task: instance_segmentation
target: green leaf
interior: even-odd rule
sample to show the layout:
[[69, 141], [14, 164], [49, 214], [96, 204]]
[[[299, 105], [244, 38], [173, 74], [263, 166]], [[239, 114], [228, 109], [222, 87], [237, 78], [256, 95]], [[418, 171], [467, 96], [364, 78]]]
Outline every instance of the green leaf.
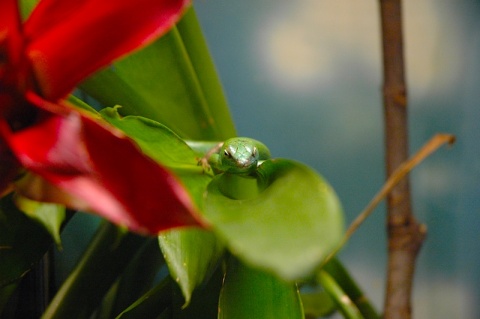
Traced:
[[223, 246], [217, 239], [214, 234], [208, 231], [200, 229], [181, 229], [179, 230], [171, 230], [161, 233], [159, 237], [159, 243], [168, 266], [171, 276], [179, 285], [185, 299], [185, 305], [189, 304], [194, 289], [204, 282], [205, 279], [211, 274], [223, 252]]
[[205, 174], [202, 167], [198, 165], [198, 155], [175, 133], [165, 126], [155, 121], [139, 116], [131, 116], [121, 117], [118, 112], [118, 108], [107, 108], [99, 112], [105, 120], [122, 131], [137, 143], [144, 153], [159, 163], [172, 170], [178, 178], [182, 181], [199, 208], [201, 209], [203, 205], [203, 193], [207, 185], [211, 179], [210, 175]]
[[335, 192], [318, 174], [306, 166], [290, 160], [278, 159], [265, 161], [258, 169], [260, 188], [265, 188], [256, 197], [240, 200], [231, 198], [222, 193], [222, 188], [229, 188], [222, 182], [228, 182], [223, 175], [216, 176], [207, 188], [204, 215], [218, 235], [224, 239], [229, 250], [240, 259], [252, 265], [275, 273], [286, 280], [295, 280], [309, 275], [321, 262], [340, 240], [343, 232], [343, 213]]
[[202, 168], [198, 167], [195, 152], [174, 132], [164, 125], [152, 120], [139, 116], [129, 116], [123, 117], [118, 113], [119, 109], [117, 106], [116, 108], [106, 108], [99, 112], [105, 120], [121, 130], [138, 144], [144, 153], [165, 166], [178, 169], [187, 168], [193, 170], [196, 168], [196, 172], [202, 172]]
[[169, 277], [168, 277], [161, 282], [142, 296], [116, 317], [116, 319], [133, 319], [156, 318], [170, 305], [171, 301], [172, 284], [174, 284]]
[[358, 309], [361, 313], [366, 319], [377, 319], [381, 318], [373, 306], [369, 299], [363, 292], [354, 280], [350, 275], [347, 270], [338, 259], [334, 258], [326, 264], [320, 272], [324, 271], [328, 273], [355, 304]]
[[[182, 22], [182, 30], [175, 28], [149, 46], [117, 62], [111, 67], [97, 73], [88, 79], [81, 85], [82, 89], [106, 106], [122, 105], [123, 114], [141, 115], [163, 123], [167, 125], [184, 138], [214, 140], [224, 139], [235, 135], [233, 123], [221, 87], [220, 83], [198, 24], [193, 13], [186, 14]], [[184, 40], [182, 32], [186, 34]]]
[[29, 218], [15, 206], [11, 195], [1, 198], [0, 204], [0, 289], [13, 283], [25, 275], [40, 259], [52, 245], [52, 238], [45, 228], [35, 221]]
[[304, 317], [301, 301], [295, 284], [285, 282], [270, 274], [247, 266], [231, 257], [227, 270], [223, 287], [221, 291], [219, 303], [219, 319], [297, 319], [295, 318], [303, 319]]
[[103, 297], [108, 291], [112, 285], [128, 265], [137, 252], [149, 239], [132, 233], [127, 233], [123, 230], [105, 221], [100, 227], [77, 265], [70, 275], [62, 285], [42, 317], [43, 319], [64, 318], [90, 318], [91, 315], [101, 302]]
[[20, 195], [15, 195], [15, 202], [17, 206], [22, 211], [28, 216], [33, 219], [40, 223], [50, 234], [59, 248], [61, 248], [61, 242], [60, 233], [61, 227], [66, 218], [66, 214], [65, 207], [61, 205], [41, 203], [39, 202], [30, 200]]
[[148, 241], [136, 254], [126, 269], [122, 272], [121, 276], [112, 287], [102, 302], [101, 311], [97, 311], [97, 319], [102, 319], [113, 318], [119, 314], [143, 295], [151, 288], [155, 279], [161, 267], [165, 265], [164, 259], [159, 249], [157, 239], [152, 236]]
[[346, 293], [342, 289], [334, 279], [334, 278], [324, 271], [320, 271], [319, 278], [321, 284], [325, 290], [331, 297], [336, 304], [338, 308], [342, 313], [345, 318], [350, 319], [364, 319], [364, 318], [354, 303]]
[[324, 291], [315, 291], [317, 292], [305, 293], [301, 293], [301, 298], [305, 314], [315, 318], [328, 316], [332, 314], [337, 310], [336, 305], [333, 301], [331, 297]]

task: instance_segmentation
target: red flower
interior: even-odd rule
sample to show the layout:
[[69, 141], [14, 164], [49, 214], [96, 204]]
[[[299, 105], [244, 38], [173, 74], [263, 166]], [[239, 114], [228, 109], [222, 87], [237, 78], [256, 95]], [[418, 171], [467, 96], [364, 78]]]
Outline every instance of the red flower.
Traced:
[[119, 131], [88, 115], [71, 107], [63, 99], [82, 79], [122, 55], [154, 39], [165, 32], [178, 20], [189, 1], [181, 0], [42, 0], [25, 23], [20, 22], [17, 0], [0, 0], [0, 194], [13, 180], [22, 166], [32, 173], [28, 190], [34, 199], [64, 203], [71, 207], [91, 210], [116, 223], [140, 232], [157, 233], [161, 230], [178, 226], [200, 224], [193, 203], [185, 190], [171, 173], [141, 153], [137, 146]]

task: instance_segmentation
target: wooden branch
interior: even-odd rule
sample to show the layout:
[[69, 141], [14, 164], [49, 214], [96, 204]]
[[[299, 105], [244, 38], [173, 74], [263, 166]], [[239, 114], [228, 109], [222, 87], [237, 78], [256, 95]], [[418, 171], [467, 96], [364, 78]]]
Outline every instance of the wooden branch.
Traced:
[[[384, 319], [411, 319], [411, 297], [413, 277], [416, 257], [426, 235], [426, 227], [418, 223], [415, 219], [412, 212], [408, 177], [395, 187], [387, 198], [388, 264]], [[407, 99], [404, 69], [401, 0], [380, 0], [380, 7], [383, 49], [384, 83], [383, 91], [384, 103], [386, 147], [386, 168], [388, 177], [408, 158]]]

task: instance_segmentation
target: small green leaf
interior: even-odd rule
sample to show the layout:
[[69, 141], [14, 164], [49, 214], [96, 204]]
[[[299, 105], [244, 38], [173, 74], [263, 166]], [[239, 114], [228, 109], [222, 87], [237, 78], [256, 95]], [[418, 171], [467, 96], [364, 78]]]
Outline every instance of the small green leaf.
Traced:
[[15, 198], [15, 202], [17, 206], [22, 211], [28, 216], [33, 219], [39, 222], [50, 234], [59, 248], [61, 248], [61, 240], [60, 233], [61, 227], [66, 217], [65, 207], [61, 205], [41, 203], [39, 202], [30, 200], [22, 196], [18, 195]]
[[222, 193], [222, 188], [228, 187], [224, 175], [216, 176], [207, 188], [204, 216], [211, 224], [215, 232], [225, 239], [227, 247], [240, 259], [252, 265], [275, 273], [285, 280], [295, 280], [309, 275], [321, 262], [340, 240], [343, 232], [343, 213], [335, 192], [316, 172], [305, 166], [293, 161], [280, 159], [266, 161], [258, 168], [259, 182], [264, 189], [256, 197], [239, 200], [230, 198]]
[[257, 269], [251, 268], [241, 263], [233, 258], [230, 259], [223, 287], [221, 291], [219, 303], [219, 319], [289, 319], [304, 318], [303, 310], [297, 287], [295, 284], [285, 282], [270, 274]]
[[0, 201], [0, 240], [0, 289], [18, 280], [25, 275], [46, 252], [50, 248], [53, 241], [51, 237], [45, 229], [39, 224], [28, 217], [16, 207], [11, 196], [5, 196]]
[[178, 283], [185, 298], [185, 305], [189, 304], [194, 289], [204, 282], [207, 276], [211, 274], [219, 259], [223, 252], [223, 245], [219, 242], [214, 234], [208, 231], [200, 229], [182, 229], [178, 230], [171, 230], [161, 233], [159, 237], [159, 243], [163, 253], [172, 277]]

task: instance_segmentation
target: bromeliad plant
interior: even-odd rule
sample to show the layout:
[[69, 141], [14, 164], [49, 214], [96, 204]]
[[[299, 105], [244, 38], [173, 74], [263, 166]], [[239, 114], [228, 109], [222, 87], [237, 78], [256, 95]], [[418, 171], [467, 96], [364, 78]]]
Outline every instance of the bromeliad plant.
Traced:
[[[17, 0], [0, 0], [0, 191], [2, 195], [0, 210], [0, 311], [15, 316], [15, 292], [22, 279], [49, 249], [53, 238], [60, 243], [59, 230], [69, 219], [63, 208], [92, 212], [115, 224], [103, 223], [82, 258], [43, 314], [44, 318], [143, 318], [303, 318], [305, 313], [317, 316], [330, 313], [338, 308], [349, 318], [377, 318], [376, 314], [340, 264], [335, 259], [320, 269], [320, 265], [339, 242], [343, 231], [342, 211], [334, 191], [316, 172], [298, 162], [282, 159], [271, 159], [263, 144], [249, 139], [234, 139], [218, 144], [236, 135], [220, 85], [193, 12], [186, 0], [92, 1], [43, 0], [28, 14], [33, 4], [26, 0], [20, 2], [25, 18], [21, 20]], [[100, 110], [96, 111], [79, 98], [69, 95], [75, 86], [100, 103]], [[139, 47], [144, 48], [117, 62], [111, 62]], [[158, 279], [163, 268], [168, 268], [169, 274]]]

